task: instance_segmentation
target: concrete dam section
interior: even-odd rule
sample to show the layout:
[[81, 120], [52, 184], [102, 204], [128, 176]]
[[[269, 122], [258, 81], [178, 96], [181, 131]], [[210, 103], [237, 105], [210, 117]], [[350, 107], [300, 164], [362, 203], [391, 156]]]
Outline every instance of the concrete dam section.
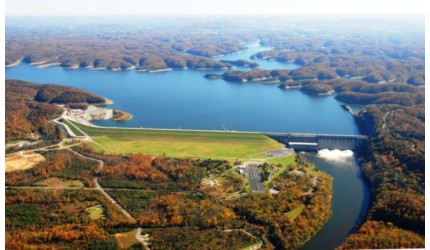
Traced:
[[267, 133], [266, 135], [273, 139], [278, 141], [297, 151], [317, 151], [322, 149], [326, 149], [333, 150], [333, 149], [358, 151], [364, 144], [368, 138], [367, 136], [359, 135], [346, 135], [324, 134], [313, 134], [291, 133]]

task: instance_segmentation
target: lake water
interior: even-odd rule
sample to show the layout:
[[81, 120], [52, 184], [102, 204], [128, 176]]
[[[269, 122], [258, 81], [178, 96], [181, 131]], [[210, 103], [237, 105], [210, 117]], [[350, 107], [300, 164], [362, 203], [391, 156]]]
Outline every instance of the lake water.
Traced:
[[115, 72], [100, 70], [89, 70], [85, 69], [67, 70], [58, 67], [38, 68], [23, 63], [15, 67], [6, 68], [6, 79], [17, 79], [40, 83], [52, 83], [76, 87], [83, 89], [113, 100], [114, 104], [108, 107], [122, 110], [133, 114], [133, 119], [125, 122], [103, 121], [94, 121], [98, 125], [109, 126], [195, 129], [207, 129], [276, 132], [303, 132], [316, 133], [359, 134], [352, 116], [340, 107], [341, 103], [332, 96], [309, 96], [297, 90], [283, 90], [274, 85], [251, 83], [235, 83], [227, 82], [221, 79], [210, 80], [203, 77], [208, 72], [222, 73], [222, 71], [175, 70], [162, 73], [147, 73], [132, 71], [123, 71]]
[[[222, 73], [222, 71], [175, 70], [167, 72], [154, 74], [131, 71], [109, 72], [111, 71], [82, 69], [74, 70], [66, 70], [56, 67], [38, 68], [23, 63], [15, 67], [5, 69], [6, 79], [16, 79], [40, 83], [53, 83], [80, 88], [113, 100], [114, 104], [109, 107], [132, 113], [133, 119], [125, 122], [103, 121], [94, 121], [98, 125], [109, 126], [196, 129], [222, 129], [248, 131], [277, 132], [296, 132], [342, 134], [358, 134], [358, 129], [351, 115], [340, 107], [341, 103], [332, 96], [309, 96], [297, 90], [282, 90], [275, 85], [252, 83], [229, 83], [221, 79], [211, 80], [202, 77], [207, 73]], [[315, 162], [318, 167], [334, 177], [333, 216], [320, 233], [306, 245], [304, 249], [332, 249], [343, 242], [350, 231], [362, 216], [367, 207], [366, 190], [356, 163], [348, 164], [328, 162], [314, 155], [308, 155], [309, 159]], [[217, 57], [218, 60], [226, 60], [249, 59], [250, 55], [265, 49], [257, 44], [250, 44], [250, 50], [236, 54]], [[291, 69], [299, 66], [293, 64], [257, 59], [256, 61], [266, 69]]]
[[[257, 42], [251, 43], [246, 44], [248, 49], [239, 53], [215, 57], [214, 59], [221, 60], [228, 60], [233, 61], [243, 59], [252, 62], [258, 63], [260, 69], [265, 69], [269, 70], [276, 69], [296, 69], [301, 67], [295, 63], [289, 62], [280, 62], [273, 60], [269, 60], [257, 58], [255, 59], [250, 59], [251, 56], [257, 53], [262, 51], [271, 50], [271, 48], [267, 47], [262, 47], [257, 40]], [[233, 69], [238, 70], [246, 71], [250, 69], [246, 67], [241, 67], [235, 66]]]

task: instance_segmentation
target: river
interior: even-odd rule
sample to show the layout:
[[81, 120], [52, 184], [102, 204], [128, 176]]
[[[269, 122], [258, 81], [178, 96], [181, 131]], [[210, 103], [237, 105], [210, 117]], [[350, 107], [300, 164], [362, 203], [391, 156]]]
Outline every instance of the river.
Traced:
[[[222, 71], [173, 70], [161, 73], [147, 73], [132, 71], [113, 72], [104, 70], [90, 70], [86, 69], [68, 70], [57, 67], [39, 68], [23, 63], [15, 67], [5, 68], [6, 79], [16, 79], [40, 83], [52, 83], [76, 87], [89, 91], [114, 101], [110, 108], [118, 109], [131, 113], [134, 119], [125, 122], [103, 121], [94, 121], [96, 125], [109, 126], [195, 129], [222, 129], [244, 131], [324, 133], [333, 134], [359, 134], [358, 129], [352, 116], [340, 107], [341, 103], [332, 96], [309, 96], [297, 90], [283, 90], [272, 84], [244, 83], [231, 83], [220, 79], [210, 80], [203, 77], [206, 73], [222, 73]], [[328, 161], [316, 155], [307, 154], [307, 157], [321, 169], [334, 177], [333, 214], [330, 220], [320, 233], [307, 244], [304, 249], [332, 249], [343, 242], [354, 227], [363, 217], [363, 213], [367, 210], [368, 199], [367, 190], [362, 178], [355, 158], [351, 158], [349, 163]], [[249, 49], [236, 54], [216, 57], [217, 60], [230, 60], [245, 59], [259, 63], [263, 69], [293, 69], [299, 67], [293, 63], [284, 63], [262, 59], [249, 60], [250, 55], [269, 48], [262, 47], [257, 43], [247, 44]]]
[[312, 162], [321, 170], [327, 173], [333, 177], [332, 216], [322, 230], [307, 243], [301, 250], [328, 249], [333, 249], [343, 243], [351, 232], [351, 230], [355, 230], [364, 219], [369, 205], [369, 189], [363, 179], [361, 170], [355, 157], [353, 157], [352, 152], [344, 151], [339, 152], [322, 150], [318, 153], [306, 153], [305, 155], [308, 160]]

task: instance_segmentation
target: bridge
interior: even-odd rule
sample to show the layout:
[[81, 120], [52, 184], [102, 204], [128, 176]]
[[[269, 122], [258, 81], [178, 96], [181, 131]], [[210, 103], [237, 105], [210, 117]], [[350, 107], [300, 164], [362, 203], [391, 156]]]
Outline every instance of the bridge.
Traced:
[[323, 149], [331, 149], [348, 150], [359, 151], [364, 144], [368, 137], [363, 135], [348, 135], [326, 134], [318, 134], [296, 133], [264, 133], [268, 136], [275, 140], [287, 145], [288, 147], [293, 148], [298, 151], [317, 151]]

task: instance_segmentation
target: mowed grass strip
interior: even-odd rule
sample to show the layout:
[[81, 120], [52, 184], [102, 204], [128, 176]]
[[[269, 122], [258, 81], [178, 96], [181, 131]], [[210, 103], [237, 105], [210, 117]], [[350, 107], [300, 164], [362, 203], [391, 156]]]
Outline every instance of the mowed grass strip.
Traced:
[[222, 132], [170, 130], [142, 129], [128, 129], [106, 128], [94, 127], [86, 126], [81, 124], [73, 123], [87, 134], [104, 149], [112, 152], [123, 153], [133, 153], [164, 154], [175, 157], [198, 157], [228, 159], [249, 159], [252, 155], [284, 147], [285, 146], [262, 134], [258, 133]]
[[65, 119], [61, 119], [60, 122], [62, 122], [69, 127], [76, 136], [84, 136], [84, 134], [83, 134], [77, 129], [76, 128], [71, 122]]
[[305, 206], [306, 205], [302, 204], [300, 205], [294, 209], [289, 212], [288, 211], [285, 215], [290, 218], [289, 219], [293, 221], [302, 213], [305, 208]]

